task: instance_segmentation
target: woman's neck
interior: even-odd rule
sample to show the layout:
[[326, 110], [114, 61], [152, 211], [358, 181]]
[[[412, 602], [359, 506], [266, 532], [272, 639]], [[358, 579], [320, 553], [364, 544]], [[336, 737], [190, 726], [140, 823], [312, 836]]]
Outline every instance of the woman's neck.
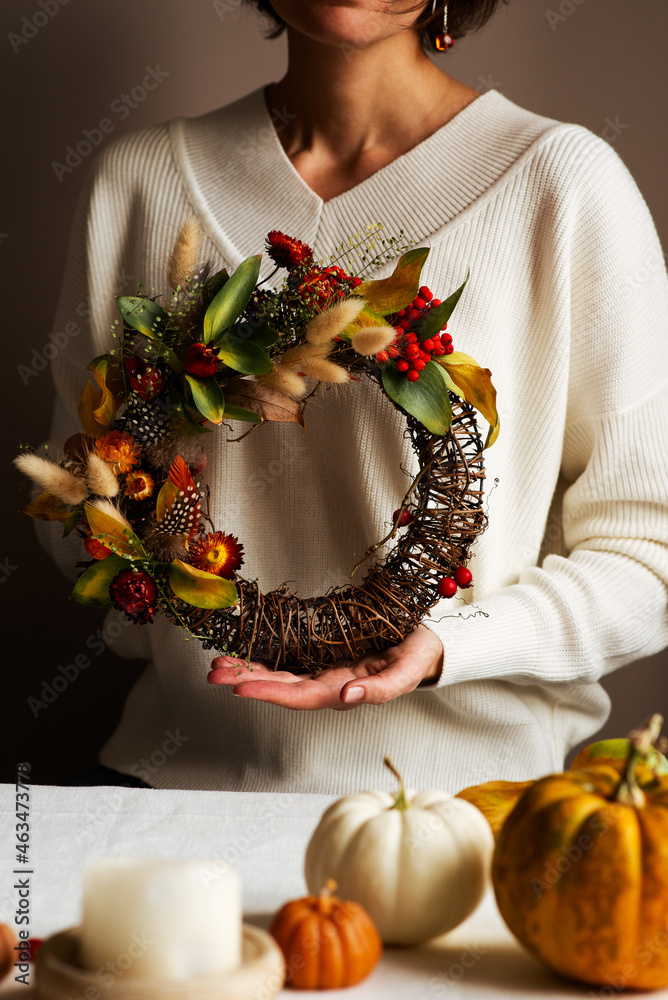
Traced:
[[269, 86], [266, 97], [272, 106], [285, 107], [290, 117], [289, 125], [280, 132], [280, 139], [295, 168], [310, 187], [326, 200], [351, 187], [412, 148], [443, 125], [479, 94], [440, 71], [422, 50], [416, 33], [405, 31], [364, 48], [320, 43], [288, 28], [289, 66], [283, 80]]

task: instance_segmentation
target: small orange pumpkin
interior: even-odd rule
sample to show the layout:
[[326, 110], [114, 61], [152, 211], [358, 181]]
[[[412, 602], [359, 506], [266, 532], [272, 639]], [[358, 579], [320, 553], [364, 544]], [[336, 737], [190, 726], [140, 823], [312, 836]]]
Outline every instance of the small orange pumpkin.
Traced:
[[498, 834], [493, 863], [493, 883], [500, 912], [513, 933], [526, 948], [553, 969], [565, 975], [614, 990], [628, 988], [650, 989], [668, 985], [668, 775], [658, 773], [651, 782], [638, 783], [639, 764], [646, 765], [648, 752], [663, 720], [655, 715], [646, 730], [633, 736], [624, 775], [607, 765], [547, 776], [532, 784], [509, 815]]
[[287, 969], [287, 985], [300, 989], [334, 989], [355, 985], [369, 975], [379, 960], [382, 950], [382, 943], [376, 926], [363, 908], [356, 902], [337, 899], [333, 894], [337, 884], [329, 879], [326, 886], [319, 896], [309, 896], [286, 903], [275, 916], [270, 929], [285, 957]]

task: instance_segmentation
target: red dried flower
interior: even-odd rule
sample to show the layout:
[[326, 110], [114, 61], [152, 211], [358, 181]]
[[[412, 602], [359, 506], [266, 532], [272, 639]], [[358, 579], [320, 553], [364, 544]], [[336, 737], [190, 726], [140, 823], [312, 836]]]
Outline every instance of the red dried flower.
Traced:
[[218, 360], [216, 348], [199, 342], [190, 346], [186, 352], [183, 363], [186, 371], [196, 376], [205, 378], [214, 375], [218, 367]]
[[266, 241], [266, 249], [269, 256], [278, 266], [289, 269], [299, 266], [309, 266], [313, 260], [313, 250], [305, 243], [273, 229], [267, 236]]
[[213, 574], [227, 578], [231, 578], [236, 570], [243, 564], [243, 547], [235, 536], [227, 535], [219, 531], [207, 534], [204, 538], [190, 544], [189, 549], [189, 561], [197, 568]]
[[148, 401], [154, 400], [165, 387], [166, 381], [165, 375], [156, 366], [136, 357], [126, 359], [126, 368], [130, 376], [130, 386], [142, 398]]
[[138, 624], [151, 623], [157, 610], [157, 592], [155, 582], [144, 570], [129, 568], [122, 571], [112, 580], [109, 590], [110, 597], [117, 609], [125, 613], [130, 620]]
[[340, 290], [334, 276], [321, 269], [312, 269], [306, 274], [302, 283], [298, 286], [297, 293], [300, 299], [311, 305], [322, 307], [333, 297], [337, 295]]

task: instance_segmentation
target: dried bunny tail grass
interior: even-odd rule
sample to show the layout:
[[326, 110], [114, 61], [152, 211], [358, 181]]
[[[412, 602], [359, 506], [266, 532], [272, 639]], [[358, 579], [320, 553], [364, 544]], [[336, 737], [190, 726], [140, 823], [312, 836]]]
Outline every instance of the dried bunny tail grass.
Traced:
[[94, 494], [99, 497], [112, 498], [118, 495], [120, 489], [118, 481], [109, 464], [96, 454], [92, 453], [88, 456], [86, 468], [86, 476], [90, 490]]
[[394, 328], [388, 325], [376, 326], [365, 327], [355, 332], [352, 337], [351, 345], [358, 354], [366, 356], [372, 356], [385, 349], [394, 342], [397, 332]]
[[168, 280], [172, 289], [185, 288], [188, 284], [188, 279], [192, 279], [198, 270], [199, 260], [203, 242], [203, 235], [199, 219], [195, 216], [190, 216], [183, 224], [177, 238], [168, 262], [167, 273]]
[[17, 468], [46, 491], [66, 503], [74, 506], [84, 501], [88, 495], [88, 487], [84, 480], [50, 460], [42, 458], [34, 454], [23, 454], [14, 459], [14, 463]]
[[133, 530], [129, 521], [116, 505], [109, 500], [104, 498], [96, 498], [90, 502], [90, 506], [100, 511], [118, 522], [131, 531]]
[[349, 325], [357, 319], [365, 304], [365, 300], [357, 295], [343, 300], [316, 315], [309, 323], [305, 330], [305, 337], [308, 342], [315, 345], [322, 345], [326, 344], [342, 333]]
[[342, 384], [349, 381], [349, 376], [346, 370], [333, 362], [321, 357], [315, 356], [305, 358], [302, 362], [302, 369], [307, 376], [315, 380], [336, 384]]
[[287, 364], [278, 364], [272, 372], [257, 377], [257, 381], [267, 387], [286, 394], [297, 400], [302, 399], [309, 391], [303, 377], [298, 375], [295, 367]]

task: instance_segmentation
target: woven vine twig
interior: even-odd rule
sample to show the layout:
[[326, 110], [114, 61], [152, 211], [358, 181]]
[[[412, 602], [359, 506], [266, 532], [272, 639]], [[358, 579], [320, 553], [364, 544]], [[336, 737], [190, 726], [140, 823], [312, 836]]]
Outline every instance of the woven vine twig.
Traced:
[[420, 468], [402, 503], [412, 514], [409, 526], [370, 547], [358, 567], [384, 543], [394, 536], [394, 546], [384, 560], [373, 566], [361, 583], [339, 587], [320, 597], [301, 598], [284, 586], [263, 595], [257, 582], [237, 577], [239, 604], [231, 609], [202, 612], [191, 608], [179, 611], [193, 633], [208, 648], [248, 658], [297, 673], [334, 666], [342, 660], [356, 658], [368, 649], [382, 650], [402, 641], [425, 617], [438, 601], [437, 581], [468, 561], [472, 544], [488, 523], [483, 508], [483, 483], [485, 478], [481, 441], [473, 408], [452, 395], [453, 421], [445, 436], [433, 435], [411, 416], [407, 417], [407, 428]]

